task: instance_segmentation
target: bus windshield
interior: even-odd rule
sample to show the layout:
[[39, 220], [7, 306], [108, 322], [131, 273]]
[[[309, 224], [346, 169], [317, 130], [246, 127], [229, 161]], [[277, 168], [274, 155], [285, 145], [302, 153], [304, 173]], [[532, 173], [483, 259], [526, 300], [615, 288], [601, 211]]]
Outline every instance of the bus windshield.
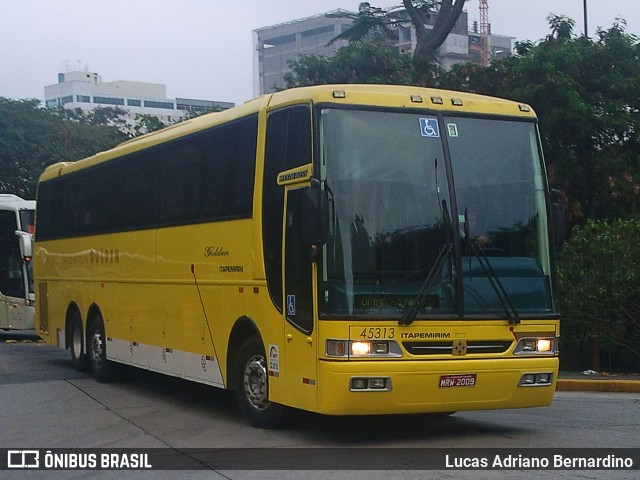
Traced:
[[465, 117], [441, 117], [425, 113], [336, 109], [326, 108], [321, 112], [321, 132], [320, 175], [329, 197], [330, 215], [329, 237], [324, 247], [320, 268], [319, 306], [321, 315], [397, 318], [413, 306], [418, 295], [422, 300], [416, 316], [505, 316], [505, 306], [495, 286], [496, 279], [520, 316], [553, 313], [544, 174], [539, 153], [535, 123]]

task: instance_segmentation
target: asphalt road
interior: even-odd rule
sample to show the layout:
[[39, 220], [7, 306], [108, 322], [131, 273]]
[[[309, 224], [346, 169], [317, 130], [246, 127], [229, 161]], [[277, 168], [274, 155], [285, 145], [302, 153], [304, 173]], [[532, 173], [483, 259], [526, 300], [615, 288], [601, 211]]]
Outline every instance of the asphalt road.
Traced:
[[[26, 471], [0, 471], [0, 478], [154, 478], [268, 479], [285, 478], [345, 478], [349, 479], [442, 478], [482, 479], [509, 478], [638, 478], [638, 471], [574, 471], [566, 470], [544, 471], [418, 471], [396, 459], [412, 448], [447, 449], [457, 453], [462, 448], [500, 448], [507, 452], [521, 448], [640, 448], [640, 393], [557, 392], [552, 407], [499, 411], [463, 412], [444, 418], [422, 415], [375, 417], [328, 417], [295, 411], [285, 428], [273, 431], [252, 428], [244, 421], [232, 393], [132, 368], [122, 368], [118, 381], [108, 384], [97, 383], [90, 376], [73, 370], [67, 352], [36, 341], [34, 334], [0, 332], [0, 448], [39, 448], [43, 449], [82, 448], [160, 448], [191, 460], [198, 459], [197, 451], [233, 453], [233, 449], [265, 449], [249, 454], [295, 456], [298, 451], [286, 449], [306, 447], [294, 468], [315, 468], [309, 471], [241, 470], [232, 462], [229, 469], [148, 472]], [[389, 457], [389, 470], [363, 470], [367, 461], [378, 462]], [[364, 448], [354, 451], [354, 467], [345, 470], [346, 448]], [[370, 456], [373, 448], [384, 448], [379, 455]], [[317, 469], [318, 461], [326, 470]]]

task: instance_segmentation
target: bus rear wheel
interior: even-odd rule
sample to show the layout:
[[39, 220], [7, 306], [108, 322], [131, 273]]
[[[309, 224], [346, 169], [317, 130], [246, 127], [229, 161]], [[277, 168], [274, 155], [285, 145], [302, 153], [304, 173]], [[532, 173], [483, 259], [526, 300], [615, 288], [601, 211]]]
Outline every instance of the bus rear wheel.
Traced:
[[251, 337], [244, 342], [238, 351], [235, 378], [235, 386], [236, 396], [241, 410], [251, 425], [260, 428], [272, 429], [281, 425], [284, 419], [286, 407], [269, 400], [269, 392], [268, 387], [269, 381], [266, 356], [261, 340], [256, 337]]
[[110, 361], [107, 360], [106, 351], [106, 339], [104, 325], [102, 318], [98, 315], [90, 323], [88, 335], [89, 349], [89, 361], [92, 373], [94, 377], [97, 381], [102, 383], [110, 381], [112, 378], [113, 367]]
[[69, 322], [70, 334], [70, 343], [69, 347], [71, 356], [71, 361], [73, 366], [77, 371], [84, 372], [89, 371], [89, 358], [84, 349], [85, 343], [85, 338], [80, 313], [76, 312], [72, 314]]

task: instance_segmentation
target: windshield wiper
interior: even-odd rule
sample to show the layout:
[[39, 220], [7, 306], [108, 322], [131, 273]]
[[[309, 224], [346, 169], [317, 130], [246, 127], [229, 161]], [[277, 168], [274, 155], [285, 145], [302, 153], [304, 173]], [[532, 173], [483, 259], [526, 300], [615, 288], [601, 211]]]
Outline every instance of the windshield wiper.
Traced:
[[444, 243], [441, 247], [437, 258], [420, 290], [412, 304], [402, 317], [398, 320], [398, 324], [404, 326], [409, 325], [413, 322], [420, 311], [424, 307], [430, 291], [434, 284], [439, 272], [452, 251], [453, 245], [450, 243]]
[[475, 256], [490, 284], [504, 309], [510, 325], [515, 325], [521, 323], [520, 317], [509, 296], [501, 282], [498, 276], [493, 269], [482, 247], [477, 243], [471, 242], [468, 224], [468, 209], [465, 209], [464, 218], [464, 230], [465, 240], [469, 249]]

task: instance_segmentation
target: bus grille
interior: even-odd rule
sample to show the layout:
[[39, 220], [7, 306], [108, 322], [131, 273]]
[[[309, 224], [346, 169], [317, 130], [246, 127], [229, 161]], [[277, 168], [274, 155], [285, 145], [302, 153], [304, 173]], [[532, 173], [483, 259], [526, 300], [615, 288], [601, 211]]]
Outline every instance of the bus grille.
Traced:
[[[450, 340], [449, 342], [403, 342], [403, 346], [411, 355], [442, 355], [453, 354], [453, 344]], [[502, 353], [508, 350], [513, 341], [467, 341], [466, 354], [495, 354]]]

